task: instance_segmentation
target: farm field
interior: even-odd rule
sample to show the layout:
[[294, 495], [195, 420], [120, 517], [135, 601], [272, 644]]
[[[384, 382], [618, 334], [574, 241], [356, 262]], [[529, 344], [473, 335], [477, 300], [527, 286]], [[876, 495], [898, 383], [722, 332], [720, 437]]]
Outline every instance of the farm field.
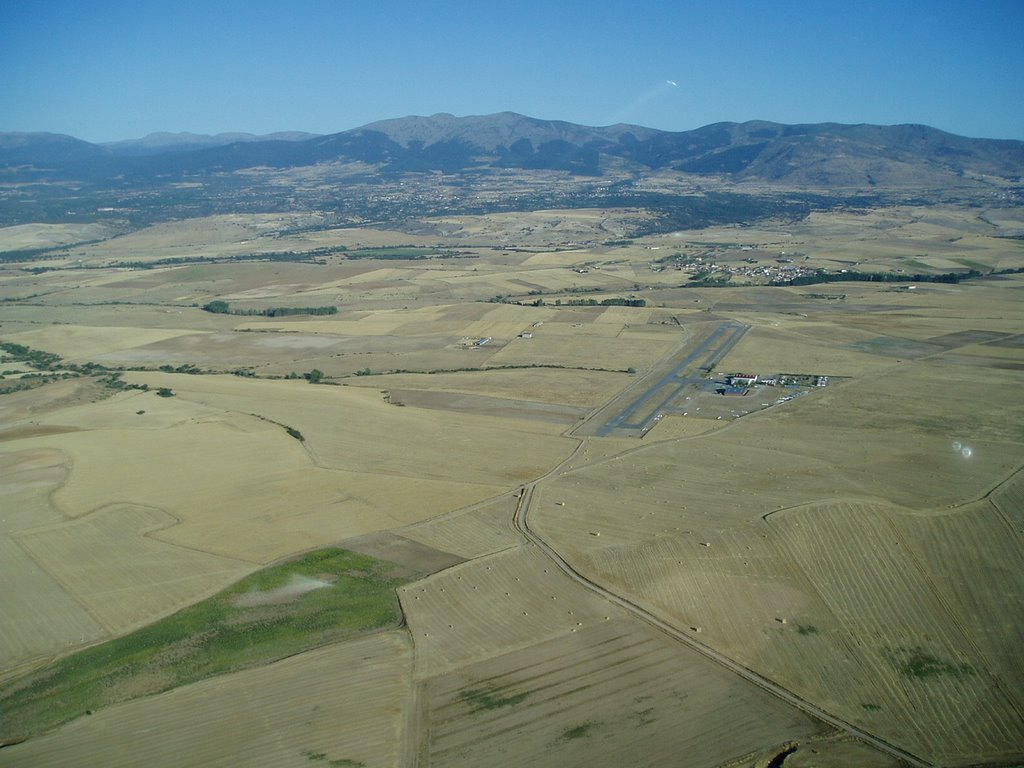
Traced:
[[532, 764], [577, 766], [602, 765], [666, 765], [685, 753], [688, 766], [715, 766], [764, 751], [764, 746], [821, 735], [828, 729], [754, 688], [743, 685], [731, 675], [694, 653], [681, 653], [674, 643], [650, 628], [616, 620], [486, 661], [428, 681], [431, 764], [441, 766], [488, 766], [513, 752]]
[[[337, 546], [389, 563], [404, 581], [392, 587], [402, 617], [365, 635], [324, 637], [288, 658], [241, 671], [225, 668], [159, 693], [158, 674], [122, 686], [139, 694], [0, 750], [0, 765], [328, 765], [347, 766], [618, 765], [771, 766], [1003, 766], [1024, 761], [1024, 685], [1017, 647], [1024, 627], [1024, 404], [1019, 395], [1024, 359], [1024, 274], [989, 275], [955, 283], [843, 282], [790, 286], [695, 286], [675, 255], [738, 270], [751, 264], [930, 273], [1024, 268], [1019, 210], [895, 207], [815, 213], [803, 220], [626, 236], [650, 214], [625, 209], [444, 216], [378, 227], [333, 228], [319, 213], [226, 215], [161, 224], [108, 239], [98, 229], [0, 229], [0, 248], [98, 240], [47, 253], [44, 271], [0, 264], [0, 422], [0, 630], [0, 713], [26, 683], [82, 649], [102, 654], [234, 585], [309, 552]], [[647, 428], [603, 428], [656, 384], [660, 391], [625, 420]], [[272, 307], [328, 307], [336, 314], [259, 316]], [[735, 342], [709, 364], [708, 338], [736, 330]], [[762, 379], [727, 397], [729, 373]], [[308, 260], [257, 261], [261, 253], [310, 253]], [[803, 384], [763, 383], [782, 374], [805, 376]], [[246, 315], [203, 311], [214, 300]], [[60, 356], [47, 369], [33, 352]]]
[[405, 761], [403, 734], [412, 697], [410, 685], [411, 649], [405, 633], [396, 631], [329, 646], [285, 659], [269, 666], [211, 679], [156, 696], [107, 708], [42, 738], [0, 750], [0, 766], [134, 766], [142, 754], [150, 765], [175, 766], [202, 764], [212, 766], [305, 766], [319, 762], [337, 765], [402, 765]]

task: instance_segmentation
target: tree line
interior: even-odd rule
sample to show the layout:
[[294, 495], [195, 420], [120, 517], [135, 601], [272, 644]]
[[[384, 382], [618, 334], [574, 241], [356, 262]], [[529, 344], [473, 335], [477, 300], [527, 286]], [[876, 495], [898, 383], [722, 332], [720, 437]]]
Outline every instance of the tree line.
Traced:
[[954, 272], [938, 274], [915, 274], [911, 275], [899, 273], [877, 272], [863, 272], [851, 271], [830, 273], [822, 271], [814, 274], [800, 275], [788, 280], [772, 281], [771, 286], [801, 286], [824, 283], [850, 281], [867, 282], [890, 282], [939, 283], [955, 284], [961, 281], [982, 276], [982, 272], [975, 270], [970, 270], [965, 272]]
[[260, 309], [249, 308], [245, 309], [232, 309], [227, 301], [215, 300], [203, 305], [202, 310], [215, 314], [226, 314], [238, 316], [248, 316], [279, 317], [291, 315], [332, 315], [337, 314], [338, 310], [336, 306], [301, 307], [276, 307]]

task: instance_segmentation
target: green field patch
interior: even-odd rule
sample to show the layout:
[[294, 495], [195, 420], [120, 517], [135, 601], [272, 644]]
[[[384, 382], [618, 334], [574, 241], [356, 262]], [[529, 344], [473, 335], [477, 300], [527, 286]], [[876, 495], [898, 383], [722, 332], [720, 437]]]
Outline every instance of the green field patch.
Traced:
[[559, 737], [561, 741], [573, 740], [587, 737], [592, 730], [604, 724], [599, 722], [588, 721], [579, 725], [566, 729]]
[[401, 246], [395, 247], [361, 248], [349, 251], [344, 254], [347, 259], [374, 259], [397, 260], [417, 260], [444, 256], [453, 254], [444, 254], [436, 249], [421, 247]]
[[884, 336], [865, 340], [847, 345], [848, 349], [876, 355], [899, 358], [914, 359], [942, 352], [945, 348], [936, 344], [895, 337]]
[[362, 768], [366, 763], [343, 758], [339, 759], [329, 759], [327, 753], [321, 753], [310, 750], [306, 750], [301, 753], [306, 759], [312, 762], [321, 762], [328, 766], [336, 768]]
[[497, 691], [482, 689], [470, 689], [461, 694], [462, 700], [469, 704], [474, 712], [486, 711], [514, 705], [522, 702], [529, 696], [529, 692], [523, 692], [518, 694], [506, 696]]
[[218, 594], [134, 632], [73, 654], [0, 690], [0, 740], [27, 738], [110, 704], [166, 690], [228, 672], [259, 666], [332, 642], [396, 625], [402, 616], [394, 589], [407, 581], [397, 576], [392, 564], [339, 548], [318, 550], [300, 558], [258, 571]]
[[956, 664], [944, 661], [925, 651], [921, 646], [913, 648], [897, 648], [887, 654], [890, 660], [901, 674], [905, 676], [923, 679], [943, 675], [957, 677], [974, 674], [974, 669], [968, 664]]

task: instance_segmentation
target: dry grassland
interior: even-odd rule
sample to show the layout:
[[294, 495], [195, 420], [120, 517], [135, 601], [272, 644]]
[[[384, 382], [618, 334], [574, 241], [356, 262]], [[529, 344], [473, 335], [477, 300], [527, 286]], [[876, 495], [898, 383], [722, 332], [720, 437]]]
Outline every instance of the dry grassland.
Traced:
[[0, 625], [0, 664], [3, 670], [0, 678], [13, 677], [27, 661], [61, 653], [71, 648], [104, 637], [107, 631], [48, 573], [35, 563], [20, 545], [12, 538], [3, 535], [0, 539], [0, 577], [4, 586], [0, 602], [0, 609], [5, 620]]
[[494, 500], [453, 512], [401, 529], [401, 536], [440, 550], [452, 553], [466, 559], [478, 558], [519, 545], [522, 539], [511, 523], [517, 502], [517, 496], [505, 495]]
[[513, 365], [552, 365], [620, 371], [646, 368], [670, 350], [679, 340], [679, 334], [670, 329], [652, 326], [650, 330], [633, 331], [618, 324], [608, 323], [583, 326], [561, 322], [550, 322], [533, 330], [533, 338], [513, 340], [489, 359], [488, 366]]
[[132, 349], [168, 339], [198, 333], [190, 330], [117, 327], [52, 326], [44, 329], [10, 335], [9, 340], [30, 347], [54, 352], [71, 361], [86, 361], [98, 359], [106, 355]]
[[[4, 501], [0, 527], [5, 536], [29, 528], [59, 522], [64, 519], [50, 504], [50, 493], [65, 480], [69, 468], [67, 455], [56, 449], [17, 450], [8, 452], [12, 445], [4, 444], [5, 451], [0, 452], [0, 498]], [[12, 433], [7, 440], [16, 438]]]
[[460, 336], [491, 337], [502, 339], [510, 339], [515, 337], [520, 333], [531, 328], [534, 324], [542, 322], [551, 318], [556, 310], [512, 305], [497, 305], [478, 320], [462, 328]]
[[160, 543], [147, 536], [177, 521], [160, 510], [113, 506], [69, 522], [51, 503], [51, 494], [64, 480], [71, 462], [62, 452], [41, 448], [0, 455], [4, 470], [1, 478], [4, 502], [2, 546], [5, 590], [3, 600], [4, 628], [0, 636], [0, 660], [7, 668], [137, 626], [200, 598], [251, 570], [252, 565]]
[[689, 416], [675, 415], [667, 415], [650, 429], [644, 437], [645, 443], [667, 440], [698, 437], [722, 428], [722, 422], [712, 419]]
[[[951, 766], [1020, 759], [1024, 735], [1024, 678], [1019, 661], [1024, 483], [1020, 275], [914, 288], [848, 283], [793, 288], [672, 289], [686, 274], [649, 271], [652, 257], [720, 251], [723, 262], [807, 253], [809, 265], [915, 270], [1023, 266], [1024, 247], [993, 236], [1021, 229], [1017, 213], [897, 208], [813, 215], [805, 221], [649, 236], [624, 249], [596, 245], [622, 236], [633, 212], [562, 211], [432, 219], [419, 234], [353, 229], [266, 236], [318, 216], [224, 216], [167, 224], [68, 252], [91, 263], [340, 246], [481, 247], [472, 261], [206, 264], [148, 271], [72, 271], [2, 277], [1, 297], [45, 296], [1, 305], [2, 337], [79, 360], [150, 366], [188, 363], [226, 372], [245, 365], [265, 374], [478, 368], [451, 373], [362, 375], [336, 387], [228, 376], [125, 372], [125, 381], [173, 389], [174, 398], [132, 390], [97, 402], [97, 385], [68, 381], [0, 398], [0, 613], [0, 676], [192, 603], [260, 563], [357, 536], [368, 548], [396, 542], [447, 569], [398, 590], [408, 629], [337, 645], [104, 711], [0, 754], [0, 765], [128, 765], [405, 765], [467, 766], [500, 764], [766, 766], [792, 742], [788, 765], [893, 766], [893, 761], [836, 734], [642, 624], [564, 574], [513, 528], [516, 488], [539, 478], [529, 512], [530, 527], [582, 573], [826, 710], [927, 760]], [[622, 371], [650, 369], [687, 339], [686, 321], [742, 321], [754, 326], [715, 370], [826, 374], [832, 383], [781, 406], [733, 421], [669, 415], [641, 440], [560, 437], [565, 426], [532, 418], [540, 408], [597, 409], [635, 380]], [[486, 297], [600, 287], [591, 297], [626, 295], [635, 283], [664, 287], [638, 294], [661, 307], [552, 307], [484, 303]], [[197, 308], [214, 297], [245, 307], [339, 305], [336, 317], [262, 319], [212, 315]], [[789, 392], [768, 387], [739, 400], [766, 402]], [[406, 408], [387, 403], [384, 394], [416, 391]], [[488, 338], [493, 341], [471, 352], [459, 340]], [[539, 251], [499, 254], [502, 244]], [[560, 366], [506, 371], [500, 366]]]
[[502, 370], [496, 369], [433, 374], [428, 376], [420, 374], [392, 374], [385, 376], [368, 376], [349, 381], [350, 385], [383, 390], [398, 389], [413, 389], [483, 395], [490, 397], [593, 408], [617, 394], [630, 380], [626, 374], [616, 372], [537, 368]]
[[987, 755], [1012, 756], [1024, 733], [1021, 723], [1020, 670], [1012, 638], [1019, 628], [1012, 617], [1021, 611], [1006, 595], [1021, 595], [1019, 541], [1008, 539], [1002, 523], [987, 504], [939, 517], [913, 517], [862, 501], [801, 507], [772, 515], [767, 526], [750, 522], [727, 529], [666, 531], [641, 543], [612, 546], [592, 549], [578, 561], [586, 572], [679, 626], [700, 630], [700, 639], [772, 679], [781, 680], [799, 695], [923, 757], [945, 764], [971, 764]]
[[1024, 534], [1024, 473], [1018, 472], [1013, 477], [1003, 484], [992, 493], [991, 499], [993, 503], [1008, 520], [1013, 528], [1020, 534]]
[[622, 238], [629, 228], [652, 217], [646, 211], [628, 209], [568, 209], [486, 214], [477, 216], [462, 215], [424, 219], [423, 223], [450, 238], [467, 244], [527, 247], [553, 247], [595, 239], [601, 240]]
[[70, 646], [96, 639], [104, 635], [104, 628], [64, 588], [52, 575], [37, 563], [15, 537], [21, 532], [32, 527], [55, 523], [65, 519], [50, 505], [49, 494], [67, 477], [67, 456], [51, 448], [0, 453], [0, 531], [0, 581], [6, 586], [0, 594], [0, 612], [5, 618], [0, 624], [0, 667], [5, 678], [28, 660], [63, 651]]
[[609, 306], [594, 319], [594, 323], [609, 323], [627, 328], [634, 326], [644, 325], [648, 323], [654, 310], [635, 307], [615, 306]]
[[38, 427], [34, 424], [34, 420], [73, 405], [95, 401], [107, 396], [108, 392], [105, 388], [91, 380], [73, 379], [55, 382], [42, 388], [6, 394], [0, 397], [0, 419], [3, 425], [0, 429], [0, 446], [4, 450], [11, 450], [10, 446], [2, 444], [30, 434], [38, 434]]
[[531, 291], [542, 291], [548, 293], [574, 290], [589, 291], [600, 289], [608, 290], [619, 288], [621, 282], [612, 276], [593, 271], [583, 274], [572, 271], [567, 267], [562, 268], [548, 267], [534, 267], [513, 271], [505, 271], [499, 274], [471, 273], [456, 275], [445, 275], [444, 280], [452, 291], [461, 292], [472, 291], [482, 298], [498, 295], [524, 296]]
[[[771, 325], [753, 327], [734, 347], [720, 367], [727, 366], [727, 370], [773, 373], [803, 373], [836, 376], [867, 376], [879, 373], [892, 366], [892, 359], [846, 348], [835, 343], [843, 340], [843, 331], [839, 330], [840, 339], [830, 340], [824, 337], [836, 326], [829, 324], [787, 319], [772, 322]], [[868, 335], [846, 332], [845, 339], [863, 338]]]
[[69, 256], [92, 265], [122, 261], [153, 261], [165, 258], [186, 258], [224, 256], [286, 249], [280, 239], [265, 236], [283, 228], [290, 227], [317, 215], [245, 214], [230, 214], [158, 224], [99, 243], [77, 246]]
[[[796, 751], [789, 754], [785, 759], [788, 768], [826, 768], [830, 766], [849, 766], [857, 768], [900, 768], [906, 764], [894, 756], [884, 753], [850, 737], [838, 736], [830, 738], [815, 739], [797, 747]], [[770, 759], [778, 754], [773, 752], [751, 762], [739, 764], [753, 768], [765, 768], [770, 765]]]
[[720, 766], [766, 747], [822, 734], [824, 727], [646, 626], [627, 621], [611, 621], [489, 660], [469, 665], [455, 673], [430, 680], [430, 765], [464, 768], [502, 765], [513, 754], [517, 764], [572, 766], [615, 765], [655, 766], [676, 764], [684, 754], [686, 766]]
[[113, 768], [139, 765], [140, 758], [149, 766], [252, 766], [305, 768], [311, 765], [398, 766], [407, 764], [407, 715], [411, 702], [411, 648], [405, 632], [388, 632], [304, 653], [262, 668], [225, 675], [137, 701], [117, 705], [78, 720], [57, 731], [22, 744], [0, 750], [0, 765], [20, 768], [101, 765]]
[[532, 272], [538, 268], [553, 267], [571, 268], [594, 260], [598, 257], [595, 252], [588, 250], [573, 250], [546, 251], [532, 254], [521, 263], [522, 270]]
[[[534, 497], [531, 526], [583, 571], [680, 626], [699, 629], [701, 639], [803, 696], [926, 759], [952, 765], [972, 764], [990, 757], [1013, 759], [1023, 738], [1020, 669], [1012, 636], [1018, 631], [1020, 551], [1019, 481], [1004, 483], [992, 497], [1005, 517], [985, 501], [936, 517], [935, 512], [982, 497], [1019, 467], [1022, 455], [1019, 428], [1024, 412], [1015, 393], [1016, 372], [948, 365], [947, 357], [999, 342], [1020, 311], [1004, 302], [990, 320], [976, 316], [997, 305], [980, 303], [969, 317], [907, 317], [835, 316], [840, 340], [855, 341], [870, 320], [893, 335], [871, 351], [887, 365], [848, 370], [857, 377], [696, 439], [662, 443], [582, 464], [545, 483]], [[721, 364], [727, 369], [786, 370], [771, 354], [784, 334], [754, 330]], [[895, 345], [929, 344], [932, 358], [897, 362]], [[801, 331], [825, 340], [828, 329], [821, 319], [801, 322]], [[1014, 362], [1014, 345], [1007, 342], [993, 360]], [[860, 498], [856, 501], [801, 507], [813, 499]], [[838, 362], [865, 356], [832, 348]], [[1016, 534], [1008, 536], [1007, 518], [1016, 520]]]
[[[165, 542], [261, 564], [293, 552], [425, 518], [494, 495], [501, 488], [362, 470], [350, 471], [314, 467], [302, 446], [278, 427], [249, 417], [227, 417], [223, 420], [183, 425], [155, 431], [106, 430], [66, 434], [61, 442], [73, 459], [75, 468], [66, 484], [53, 498], [67, 514], [82, 515], [113, 502], [125, 502], [163, 509], [181, 523], [152, 535]], [[139, 467], [138, 471], [125, 472], [125, 466]]]
[[945, 612], [968, 640], [968, 645], [990, 673], [1003, 693], [1013, 700], [1018, 712], [1024, 710], [1024, 671], [1016, 645], [1021, 619], [1024, 615], [1024, 571], [1021, 538], [1005, 520], [1000, 520], [990, 501], [985, 500], [959, 508], [954, 513], [930, 515], [926, 520], [907, 515], [891, 516], [891, 521], [898, 527], [898, 535], [916, 551], [916, 564], [924, 580], [930, 583], [943, 603]]
[[[991, 665], [975, 644], [972, 630], [931, 578], [932, 572], [946, 580], [957, 573], [936, 556], [950, 552], [949, 534], [964, 530], [965, 526], [935, 530], [922, 519], [896, 527], [891, 522], [893, 513], [868, 504], [836, 503], [788, 511], [768, 521], [786, 559], [792, 561], [826, 604], [837, 625], [835, 643], [846, 645], [855, 665], [841, 676], [842, 685], [827, 695], [832, 708], [853, 718], [860, 703], [880, 706], [858, 717], [884, 738], [902, 743], [914, 753], [944, 764], [973, 764], [986, 755], [1011, 757], [1024, 739], [1024, 723], [1019, 691], [1008, 686], [1017, 680], [1004, 678], [1000, 666]], [[982, 526], [973, 536], [978, 543], [998, 545], [988, 555], [1008, 555], [1020, 562], [1019, 549], [1015, 558], [997, 543], [1005, 534], [998, 523], [994, 529]], [[1005, 571], [993, 582], [974, 565], [972, 592], [981, 595], [1006, 589]], [[837, 652], [825, 653], [827, 661], [814, 663], [812, 654], [803, 654], [802, 662], [834, 674]], [[946, 544], [938, 551], [917, 544], [923, 534], [939, 535]], [[988, 559], [984, 548], [974, 551], [984, 562], [1007, 564], [1007, 560]], [[911, 537], [903, 538], [900, 528], [908, 529]], [[962, 563], [964, 554], [954, 556]]]
[[[283, 320], [247, 321], [234, 327], [234, 331], [275, 332], [285, 332], [289, 334], [318, 334], [368, 336], [386, 336], [392, 334], [400, 327], [407, 324], [409, 320], [408, 314], [391, 311], [372, 314], [366, 313], [346, 313], [337, 319], [321, 320], [284, 319]], [[415, 314], [427, 314], [433, 318], [435, 312]], [[427, 331], [419, 335], [429, 335], [433, 331]]]
[[422, 679], [451, 672], [465, 665], [531, 646], [545, 639], [565, 636], [600, 623], [623, 617], [623, 612], [570, 580], [533, 547], [517, 547], [468, 562], [399, 589], [398, 593], [416, 648], [416, 677]]
[[210, 594], [254, 569], [251, 563], [181, 547], [174, 547], [149, 537], [156, 532], [174, 526], [178, 521], [162, 510], [126, 504], [114, 504], [75, 520], [17, 532], [13, 538], [48, 574], [110, 634], [119, 634], [130, 628], [140, 626]]
[[110, 234], [110, 230], [106, 225], [99, 223], [77, 224], [43, 224], [35, 223], [0, 228], [0, 252], [27, 249], [47, 248], [89, 240], [104, 238]]
[[[738, 262], [743, 257], [752, 256], [764, 265], [783, 255], [814, 266], [834, 270], [856, 268], [864, 271], [902, 269], [907, 272], [1004, 269], [1024, 266], [1024, 248], [999, 236], [1017, 234], [1020, 229], [1020, 210], [1013, 209], [984, 211], [938, 207], [891, 207], [857, 212], [813, 212], [802, 221], [750, 227], [730, 225], [644, 237], [643, 244], [666, 251], [694, 255], [711, 252], [718, 263]], [[651, 253], [641, 253], [637, 261], [651, 259]], [[674, 274], [668, 271], [655, 277]]]
[[[542, 423], [396, 407], [385, 403], [380, 393], [356, 387], [313, 386], [301, 381], [251, 381], [236, 377], [188, 376], [150, 373], [126, 375], [126, 379], [148, 381], [151, 387], [170, 386], [184, 399], [227, 411], [254, 414], [297, 429], [305, 438], [303, 445], [287, 437], [281, 428], [280, 435], [293, 452], [307, 449], [318, 466], [387, 476], [434, 479], [481, 489], [487, 496], [540, 475], [570, 453], [576, 442], [547, 434], [551, 430]], [[461, 498], [448, 509], [480, 500]], [[280, 457], [269, 456], [262, 461], [280, 461]], [[424, 513], [424, 518], [440, 512]]]

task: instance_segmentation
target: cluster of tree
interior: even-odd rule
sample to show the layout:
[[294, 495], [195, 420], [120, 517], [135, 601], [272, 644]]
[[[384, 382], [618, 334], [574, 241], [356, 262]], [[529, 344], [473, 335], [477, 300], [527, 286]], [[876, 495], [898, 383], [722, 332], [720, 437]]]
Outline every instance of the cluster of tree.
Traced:
[[61, 375], [55, 374], [51, 376], [37, 375], [26, 375], [10, 382], [6, 382], [0, 383], [0, 395], [22, 391], [38, 387], [51, 382], [57, 381], [70, 375], [70, 374]]
[[[318, 248], [307, 251], [286, 251], [255, 253], [218, 257], [197, 256], [193, 257], [171, 257], [146, 261], [126, 261], [97, 264], [84, 264], [76, 268], [85, 269], [151, 269], [168, 266], [203, 264], [216, 264], [253, 261], [323, 263], [315, 260], [319, 257], [326, 257], [347, 250], [344, 246]], [[35, 273], [50, 271], [57, 268], [38, 267], [31, 270]], [[60, 270], [68, 267], [59, 267]]]
[[291, 380], [304, 379], [313, 384], [318, 384], [325, 383], [325, 373], [319, 369], [315, 368], [308, 372], [300, 374], [293, 371], [283, 378]]
[[37, 370], [48, 370], [53, 368], [61, 361], [61, 357], [53, 353], [32, 349], [24, 345], [10, 342], [0, 343], [0, 350], [8, 354], [12, 360], [23, 362]]
[[781, 286], [800, 286], [824, 283], [851, 281], [898, 283], [912, 282], [917, 283], [938, 283], [955, 284], [961, 281], [982, 276], [980, 271], [974, 270], [936, 274], [916, 274], [910, 275], [901, 273], [848, 271], [844, 272], [828, 272], [821, 270], [814, 274], [800, 275], [788, 280], [773, 281], [770, 285]]
[[414, 246], [392, 246], [394, 247], [363, 248], [347, 252], [345, 258], [352, 259], [406, 260], [421, 260], [434, 257], [445, 257], [450, 258], [456, 255], [454, 251], [438, 251], [434, 249]]
[[122, 380], [122, 372], [111, 372], [106, 376], [99, 379], [98, 382], [110, 389], [121, 391], [126, 390], [137, 390], [148, 391], [149, 388], [147, 384], [130, 384]]
[[302, 307], [277, 307], [261, 309], [232, 309], [228, 303], [222, 300], [214, 300], [203, 306], [202, 310], [216, 314], [225, 314], [243, 316], [281, 317], [291, 315], [335, 315], [338, 311], [337, 306]]
[[181, 373], [193, 375], [197, 375], [205, 372], [193, 364], [185, 363], [176, 367], [166, 364], [159, 366], [160, 371], [168, 373]]
[[561, 306], [612, 306], [645, 307], [647, 301], [643, 299], [627, 298], [608, 298], [599, 301], [595, 299], [580, 299], [556, 300], [555, 304]]

